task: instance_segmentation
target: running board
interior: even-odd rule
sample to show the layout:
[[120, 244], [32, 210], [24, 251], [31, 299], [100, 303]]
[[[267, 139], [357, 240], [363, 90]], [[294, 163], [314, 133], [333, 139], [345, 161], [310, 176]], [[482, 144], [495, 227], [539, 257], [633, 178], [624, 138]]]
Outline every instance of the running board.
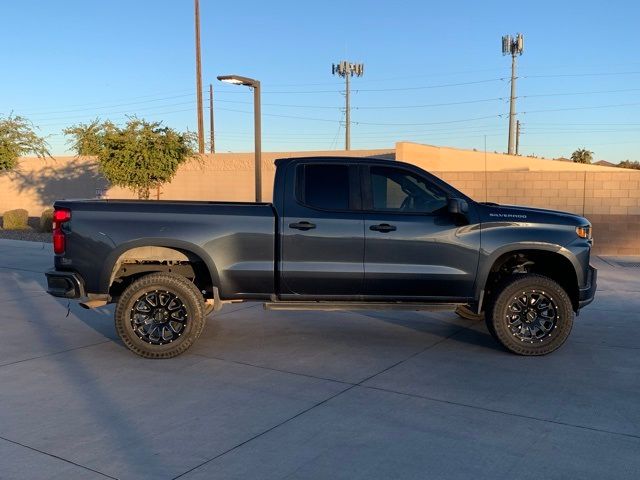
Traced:
[[265, 302], [263, 307], [267, 310], [306, 310], [329, 311], [360, 310], [404, 310], [415, 311], [422, 310], [433, 311], [453, 310], [462, 303], [426, 303], [404, 302], [349, 302], [345, 301], [341, 302], [321, 301], [277, 301], [275, 302]]

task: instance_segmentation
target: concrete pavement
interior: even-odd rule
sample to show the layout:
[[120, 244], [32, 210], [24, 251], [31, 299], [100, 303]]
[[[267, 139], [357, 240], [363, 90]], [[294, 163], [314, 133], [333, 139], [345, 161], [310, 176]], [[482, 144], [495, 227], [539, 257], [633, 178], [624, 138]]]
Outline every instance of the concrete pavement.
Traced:
[[565, 347], [548, 357], [521, 358], [504, 352], [493, 342], [482, 323], [463, 320], [448, 312], [266, 312], [257, 304], [234, 304], [208, 320], [207, 328], [194, 348], [179, 358], [161, 361], [145, 360], [132, 355], [117, 339], [112, 325], [112, 306], [90, 311], [45, 295], [43, 272], [53, 263], [49, 245], [0, 240], [0, 479], [59, 479], [114, 478], [255, 479], [496, 478], [640, 478], [640, 269], [622, 265], [631, 258], [594, 258], [592, 263], [599, 268], [599, 290], [596, 301], [582, 312]]

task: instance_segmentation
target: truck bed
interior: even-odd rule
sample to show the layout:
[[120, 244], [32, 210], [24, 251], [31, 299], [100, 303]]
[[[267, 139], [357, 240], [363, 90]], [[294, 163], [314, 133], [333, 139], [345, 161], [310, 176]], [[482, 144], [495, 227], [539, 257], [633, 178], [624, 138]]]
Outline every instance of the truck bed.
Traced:
[[248, 294], [267, 299], [274, 290], [275, 246], [275, 211], [270, 203], [188, 201], [102, 200], [63, 200], [55, 202], [55, 207], [71, 209], [72, 217], [68, 227], [66, 255], [55, 257], [56, 268], [74, 270], [80, 273], [87, 283], [85, 287], [88, 292], [107, 293], [113, 268], [122, 252], [136, 247], [159, 246], [192, 252], [201, 257], [202, 262], [208, 266], [212, 275], [224, 289], [219, 292], [222, 297], [232, 299]]

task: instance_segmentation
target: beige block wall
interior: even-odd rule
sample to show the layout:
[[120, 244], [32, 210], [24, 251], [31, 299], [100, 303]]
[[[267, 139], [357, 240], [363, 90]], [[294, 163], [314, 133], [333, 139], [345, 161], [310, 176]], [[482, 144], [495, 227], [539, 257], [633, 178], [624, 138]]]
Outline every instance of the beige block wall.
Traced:
[[[403, 143], [397, 145], [397, 157], [429, 170], [476, 200], [532, 206], [572, 212], [586, 216], [594, 225], [595, 253], [640, 255], [640, 172], [616, 168], [579, 165], [565, 162], [488, 154], [487, 171], [477, 169], [479, 162], [484, 168], [484, 153]], [[106, 189], [107, 183], [99, 174], [94, 159], [86, 157], [60, 157], [53, 160], [23, 158], [16, 172], [0, 175], [0, 214], [9, 209], [26, 208], [32, 216], [37, 216], [57, 198], [93, 198], [105, 188], [108, 198], [136, 198], [130, 190], [114, 187]], [[205, 156], [182, 166], [173, 181], [161, 188], [161, 199], [253, 201], [253, 153], [222, 153]], [[273, 161], [278, 158], [325, 155], [373, 156], [394, 158], [394, 150], [360, 150], [356, 151], [280, 152], [264, 152], [263, 157], [263, 199], [271, 200], [275, 167]]]
[[438, 176], [474, 199], [505, 204], [522, 205], [571, 212], [584, 216], [592, 222], [594, 229], [594, 253], [599, 254], [626, 255], [640, 255], [640, 171], [617, 171], [611, 172], [600, 171], [564, 172], [545, 171], [533, 172], [433, 172]]
[[[26, 208], [31, 216], [39, 216], [43, 210], [50, 207], [56, 199], [94, 198], [105, 189], [107, 198], [137, 198], [131, 190], [117, 187], [106, 188], [108, 184], [99, 173], [94, 159], [90, 157], [60, 157], [45, 160], [27, 157], [22, 158], [16, 171], [0, 175], [0, 215], [9, 209]], [[160, 199], [254, 201], [254, 153], [222, 153], [204, 155], [181, 166], [172, 182], [161, 187]], [[275, 168], [274, 161], [279, 158], [310, 156], [349, 156], [394, 158], [394, 150], [354, 150], [350, 151], [266, 152], [262, 154], [262, 188], [264, 201], [271, 201]], [[156, 198], [156, 192], [152, 192], [152, 198]]]
[[616, 167], [610, 167], [595, 165], [587, 165], [541, 158], [536, 158], [473, 150], [467, 150], [448, 147], [426, 145], [409, 142], [396, 142], [396, 159], [417, 165], [426, 170], [434, 172], [439, 171], [460, 171], [464, 172], [505, 171], [593, 171], [614, 172], [620, 170]]
[[0, 174], [0, 216], [9, 209], [22, 208], [27, 210], [31, 216], [39, 216], [43, 210], [50, 207], [56, 199], [65, 198], [96, 198], [96, 192], [105, 188], [107, 184], [104, 178], [99, 175], [94, 159], [87, 157], [59, 157], [54, 159], [22, 158], [17, 169], [12, 172]]

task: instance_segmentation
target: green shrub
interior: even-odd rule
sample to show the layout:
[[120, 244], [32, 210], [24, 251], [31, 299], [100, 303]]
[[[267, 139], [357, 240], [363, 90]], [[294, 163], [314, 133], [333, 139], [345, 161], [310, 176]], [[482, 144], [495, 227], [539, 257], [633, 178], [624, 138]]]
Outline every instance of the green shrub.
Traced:
[[40, 232], [52, 232], [53, 212], [55, 211], [51, 208], [50, 208], [43, 211], [40, 217], [39, 228]]
[[3, 223], [2, 227], [6, 230], [19, 230], [28, 229], [28, 214], [27, 210], [23, 209], [16, 209], [5, 212], [3, 216]]

